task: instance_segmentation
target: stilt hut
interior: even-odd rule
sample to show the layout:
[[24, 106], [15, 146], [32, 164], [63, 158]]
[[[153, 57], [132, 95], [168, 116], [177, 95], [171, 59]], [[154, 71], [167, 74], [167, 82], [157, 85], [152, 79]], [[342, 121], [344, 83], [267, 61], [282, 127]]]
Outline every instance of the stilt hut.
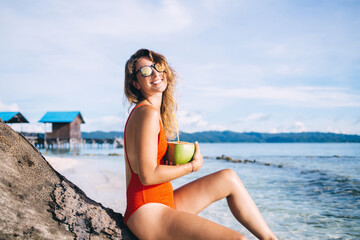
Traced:
[[27, 119], [19, 112], [0, 112], [0, 118], [6, 123], [29, 123]]
[[81, 114], [79, 111], [74, 112], [48, 112], [41, 118], [39, 122], [46, 123], [52, 123], [52, 133], [45, 133], [45, 144], [49, 144], [52, 145], [56, 143], [58, 148], [63, 145], [69, 144], [69, 147], [81, 143], [81, 133], [80, 124], [85, 123]]
[[22, 132], [22, 123], [29, 123], [29, 121], [19, 112], [0, 112], [0, 119], [2, 119], [5, 123], [10, 124], [11, 127], [13, 128], [12, 124], [16, 124], [20, 123], [20, 129], [18, 129], [16, 130]]

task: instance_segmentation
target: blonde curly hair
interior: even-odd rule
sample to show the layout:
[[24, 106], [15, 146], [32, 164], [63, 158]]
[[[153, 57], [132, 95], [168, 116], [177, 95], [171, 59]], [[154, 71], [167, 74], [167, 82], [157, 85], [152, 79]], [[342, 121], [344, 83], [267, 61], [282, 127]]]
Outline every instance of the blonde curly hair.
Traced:
[[141, 91], [134, 87], [134, 82], [138, 81], [137, 80], [136, 73], [136, 66], [139, 59], [143, 57], [148, 57], [152, 62], [159, 63], [165, 66], [165, 71], [167, 82], [167, 88], [163, 93], [161, 107], [160, 112], [163, 125], [165, 133], [168, 139], [173, 139], [175, 136], [176, 116], [175, 116], [177, 109], [177, 104], [175, 99], [176, 89], [176, 76], [175, 72], [168, 64], [166, 58], [162, 55], [151, 50], [145, 49], [141, 49], [134, 53], [126, 63], [125, 68], [125, 78], [124, 87], [125, 95], [130, 104], [136, 104], [145, 99], [147, 99], [142, 95]]

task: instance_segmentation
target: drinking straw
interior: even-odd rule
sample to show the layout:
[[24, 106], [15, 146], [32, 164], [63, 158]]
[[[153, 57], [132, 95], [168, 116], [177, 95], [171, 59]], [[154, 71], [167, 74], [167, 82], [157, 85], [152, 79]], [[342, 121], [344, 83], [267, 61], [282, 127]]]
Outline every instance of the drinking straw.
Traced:
[[175, 125], [176, 129], [177, 137], [178, 142], [180, 142], [179, 135], [179, 130], [177, 120], [176, 115], [174, 112], [175, 121]]

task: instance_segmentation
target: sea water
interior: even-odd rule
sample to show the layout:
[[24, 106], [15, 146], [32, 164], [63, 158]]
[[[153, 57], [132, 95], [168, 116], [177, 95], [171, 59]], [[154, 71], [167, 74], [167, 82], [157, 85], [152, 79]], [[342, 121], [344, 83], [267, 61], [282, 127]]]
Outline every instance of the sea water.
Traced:
[[[200, 143], [201, 151], [205, 159], [201, 170], [173, 181], [174, 188], [213, 172], [228, 168], [232, 169], [238, 174], [269, 226], [280, 239], [360, 239], [360, 144], [353, 143], [238, 143], [210, 144]], [[86, 161], [85, 165], [77, 168], [76, 173], [72, 168], [62, 173], [85, 190], [89, 197], [106, 204], [116, 210], [123, 213], [125, 206], [124, 181], [117, 185], [117, 175], [124, 175], [124, 166], [123, 149], [108, 149], [81, 149], [64, 152], [48, 152], [48, 154], [67, 156], [73, 158], [80, 158]], [[235, 220], [227, 206], [226, 200], [221, 200], [209, 206], [199, 215], [238, 231], [250, 239], [256, 239], [248, 231]], [[216, 158], [223, 155], [240, 160], [251, 160], [246, 163], [236, 163]], [[101, 180], [110, 184], [104, 185], [107, 189], [103, 189], [101, 184], [96, 183]], [[121, 156], [107, 156], [115, 151]], [[84, 180], [87, 173], [89, 178]]]

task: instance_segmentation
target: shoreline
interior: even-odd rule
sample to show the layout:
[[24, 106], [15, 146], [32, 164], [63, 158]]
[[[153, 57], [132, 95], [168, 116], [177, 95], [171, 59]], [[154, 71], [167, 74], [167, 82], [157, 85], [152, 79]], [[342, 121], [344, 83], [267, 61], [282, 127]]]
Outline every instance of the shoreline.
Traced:
[[87, 158], [82, 158], [56, 157], [43, 154], [45, 158], [54, 169], [80, 188], [90, 198], [100, 203], [106, 207], [112, 208], [115, 211], [123, 214], [126, 206], [125, 174], [124, 170], [123, 161], [107, 161], [105, 158], [102, 162], [97, 159]]
[[74, 168], [82, 163], [78, 160], [73, 158], [70, 158], [56, 157], [45, 155], [43, 155], [45, 158], [54, 169], [60, 173], [66, 170]]

